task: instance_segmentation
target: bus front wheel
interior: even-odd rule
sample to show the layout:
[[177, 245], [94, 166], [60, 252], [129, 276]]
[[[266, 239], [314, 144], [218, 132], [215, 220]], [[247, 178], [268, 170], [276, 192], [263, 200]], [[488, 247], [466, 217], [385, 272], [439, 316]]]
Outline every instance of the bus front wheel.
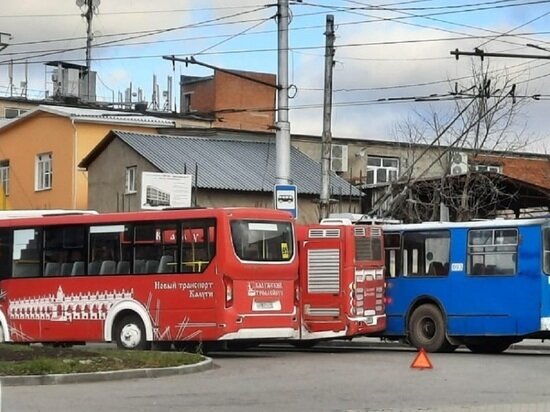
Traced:
[[115, 339], [118, 348], [130, 350], [146, 350], [150, 349], [150, 343], [146, 339], [146, 331], [143, 322], [139, 316], [135, 314], [131, 314], [123, 317], [116, 322], [115, 333]]
[[424, 304], [415, 309], [409, 319], [408, 332], [410, 343], [417, 348], [423, 348], [428, 352], [448, 352], [453, 350], [457, 347], [450, 344], [446, 337], [446, 327], [444, 318], [441, 312], [437, 306], [433, 304]]

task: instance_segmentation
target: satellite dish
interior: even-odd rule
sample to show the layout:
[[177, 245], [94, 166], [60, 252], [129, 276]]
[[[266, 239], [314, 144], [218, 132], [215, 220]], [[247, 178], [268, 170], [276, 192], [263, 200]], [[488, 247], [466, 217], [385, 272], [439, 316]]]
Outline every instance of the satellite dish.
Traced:
[[80, 8], [82, 8], [85, 4], [85, 0], [76, 0], [76, 5]]

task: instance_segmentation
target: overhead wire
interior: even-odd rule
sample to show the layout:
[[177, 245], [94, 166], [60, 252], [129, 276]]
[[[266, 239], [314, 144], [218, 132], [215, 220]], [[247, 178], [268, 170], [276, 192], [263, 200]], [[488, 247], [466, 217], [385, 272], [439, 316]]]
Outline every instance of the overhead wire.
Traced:
[[[188, 24], [180, 26], [154, 30], [142, 34], [138, 34], [121, 39], [113, 40], [97, 44], [94, 47], [126, 41], [157, 34], [162, 34], [187, 28], [200, 26], [203, 27], [208, 23], [215, 22], [222, 20], [236, 17], [256, 12], [264, 9], [264, 7], [253, 9], [253, 10], [241, 12], [206, 20], [199, 23]], [[54, 54], [59, 53], [59, 49], [55, 51], [40, 53], [31, 57], [32, 58], [43, 57]], [[86, 47], [82, 46], [80, 47], [76, 47], [63, 50], [63, 52], [81, 50]], [[11, 62], [16, 62], [27, 58], [19, 58], [17, 59], [12, 59]], [[0, 64], [5, 64], [10, 63], [10, 61], [0, 61]]]
[[494, 39], [488, 40], [483, 43], [476, 48], [480, 49], [482, 47], [504, 35], [506, 35], [518, 29], [528, 25], [550, 14], [550, 11], [548, 11], [539, 16], [528, 21], [527, 22], [515, 27], [496, 37]]

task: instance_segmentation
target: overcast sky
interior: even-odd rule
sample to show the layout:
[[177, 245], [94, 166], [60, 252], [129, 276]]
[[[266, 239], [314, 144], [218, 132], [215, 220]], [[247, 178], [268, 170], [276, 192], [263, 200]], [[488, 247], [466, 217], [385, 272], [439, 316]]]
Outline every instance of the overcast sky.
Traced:
[[[461, 57], [458, 61], [449, 54], [451, 50], [473, 51], [477, 46], [488, 52], [549, 55], [546, 51], [526, 46], [533, 44], [550, 50], [550, 0], [379, 0], [370, 2], [361, 0], [305, 0], [300, 4], [291, 1], [289, 73], [294, 97], [291, 101], [291, 129], [293, 133], [321, 134], [322, 117], [325, 29], [326, 14], [334, 15], [336, 27], [332, 134], [339, 137], [394, 140], [393, 131], [397, 124], [418, 113], [449, 110], [446, 102], [387, 102], [391, 98], [439, 96], [450, 92], [449, 80], [466, 84], [473, 65], [480, 65], [480, 58]], [[210, 70], [196, 66], [174, 65], [162, 59], [162, 55], [192, 56], [203, 62], [225, 68], [277, 73], [277, 38], [274, 3], [251, 0], [232, 1], [164, 0], [101, 0], [93, 20], [94, 43], [92, 67], [98, 74], [97, 94], [100, 100], [111, 101], [132, 84], [133, 89], [142, 88], [146, 100], [151, 101], [153, 74], [157, 76], [161, 91], [166, 89], [167, 76], [173, 76], [175, 85], [180, 75], [210, 75]], [[44, 90], [52, 90], [50, 69], [46, 70], [45, 62], [59, 59], [85, 65], [86, 23], [75, 1], [4, 1], [0, 13], [0, 31], [13, 36], [1, 35], [0, 41], [9, 45], [0, 54], [0, 95], [9, 95], [9, 60], [14, 60], [13, 95], [21, 94], [20, 84], [26, 79], [24, 61], [28, 61], [28, 97], [44, 98]], [[550, 108], [550, 60], [499, 58], [488, 58], [483, 62], [498, 74], [507, 73], [515, 82], [521, 95], [542, 94], [541, 100], [532, 99], [520, 115], [518, 127], [526, 127], [531, 135], [542, 143], [535, 150], [545, 150], [544, 142], [548, 138], [546, 113]]]

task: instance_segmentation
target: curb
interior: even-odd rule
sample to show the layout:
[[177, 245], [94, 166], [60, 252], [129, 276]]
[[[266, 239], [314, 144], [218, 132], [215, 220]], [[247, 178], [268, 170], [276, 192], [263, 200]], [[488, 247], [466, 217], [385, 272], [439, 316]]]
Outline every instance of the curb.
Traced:
[[48, 385], [74, 383], [82, 383], [99, 382], [115, 380], [146, 378], [154, 378], [177, 375], [181, 375], [208, 370], [213, 368], [214, 364], [211, 358], [206, 358], [205, 360], [193, 365], [185, 365], [173, 367], [159, 368], [130, 369], [124, 370], [83, 373], [58, 374], [42, 375], [14, 376], [4, 376], [0, 378], [0, 382], [2, 386]]

